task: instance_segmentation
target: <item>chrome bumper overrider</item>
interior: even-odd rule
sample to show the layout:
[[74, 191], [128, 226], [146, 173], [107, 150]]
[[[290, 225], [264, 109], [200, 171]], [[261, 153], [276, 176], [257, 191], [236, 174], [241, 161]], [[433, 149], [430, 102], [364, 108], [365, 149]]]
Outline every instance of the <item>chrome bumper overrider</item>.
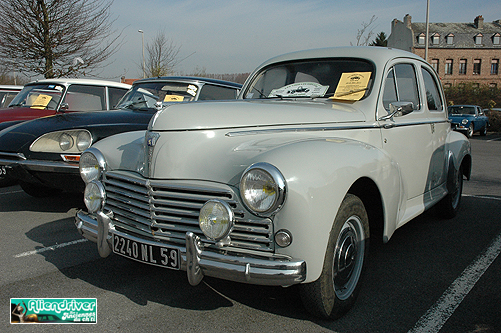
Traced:
[[[306, 263], [302, 260], [295, 260], [282, 256], [270, 256], [259, 258], [252, 256], [246, 256], [241, 253], [237, 255], [217, 253], [213, 251], [205, 250], [199, 237], [191, 232], [186, 232], [186, 249], [178, 246], [181, 256], [181, 270], [186, 270], [190, 284], [197, 285], [205, 275], [232, 281], [263, 285], [287, 286], [303, 282], [306, 277]], [[78, 231], [85, 238], [98, 244], [99, 252], [102, 256], [107, 256], [111, 251], [111, 239], [112, 233], [148, 244], [159, 245], [156, 242], [138, 238], [113, 229], [111, 220], [107, 215], [100, 213], [95, 218], [82, 210], [76, 213], [75, 222]], [[100, 237], [98, 229], [107, 234], [105, 238], [106, 242]]]

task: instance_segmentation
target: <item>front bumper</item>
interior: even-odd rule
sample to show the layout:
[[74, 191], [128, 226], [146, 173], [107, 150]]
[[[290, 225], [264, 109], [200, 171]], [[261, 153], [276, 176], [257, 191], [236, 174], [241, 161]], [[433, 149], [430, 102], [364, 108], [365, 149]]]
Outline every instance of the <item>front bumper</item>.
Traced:
[[83, 192], [84, 185], [79, 174], [79, 168], [78, 164], [61, 161], [39, 160], [34, 160], [22, 159], [16, 160], [0, 157], [0, 166], [5, 172], [5, 177], [14, 180], [21, 180], [28, 183], [39, 184], [62, 189], [75, 190]]
[[[230, 251], [226, 248], [222, 251], [218, 252], [204, 248], [200, 238], [191, 232], [186, 232], [186, 248], [178, 247], [181, 255], [181, 269], [186, 271], [190, 284], [197, 285], [205, 275], [232, 281], [259, 285], [288, 286], [303, 282], [306, 278], [306, 262], [302, 260], [295, 260], [289, 257], [276, 255], [266, 256], [259, 256]], [[106, 214], [100, 213], [96, 217], [80, 210], [76, 215], [75, 222], [78, 231], [85, 238], [98, 244], [98, 250], [103, 257], [111, 253], [111, 238], [113, 234], [128, 238], [152, 245], [158, 245], [157, 242], [138, 238], [118, 231], [113, 228], [112, 221]], [[105, 237], [100, 236], [98, 230], [102, 230], [106, 235]]]

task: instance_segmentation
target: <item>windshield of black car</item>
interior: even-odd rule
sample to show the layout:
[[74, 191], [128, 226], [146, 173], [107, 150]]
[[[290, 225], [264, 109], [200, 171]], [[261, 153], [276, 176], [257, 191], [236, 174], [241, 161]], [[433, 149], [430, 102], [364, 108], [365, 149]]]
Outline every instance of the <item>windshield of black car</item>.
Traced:
[[475, 107], [463, 106], [450, 106], [448, 112], [449, 110], [449, 114], [457, 114], [461, 115], [466, 114], [475, 114]]
[[55, 84], [34, 84], [32, 85], [26, 85], [12, 101], [9, 105], [11, 107], [15, 106], [20, 107], [29, 107], [33, 108], [44, 109], [56, 110], [59, 103], [64, 92], [64, 86]]
[[[332, 97], [341, 90], [337, 88], [347, 88], [346, 80], [351, 77], [365, 77], [366, 79], [362, 85], [356, 85], [357, 88], [352, 90], [346, 90], [341, 94], [344, 96], [356, 93], [361, 94], [359, 99], [366, 97], [370, 92], [370, 80], [373, 76], [374, 70], [374, 65], [367, 61], [361, 59], [345, 58], [336, 58], [334, 59], [316, 59], [274, 64], [265, 68], [255, 76], [253, 81], [248, 85], [246, 90], [243, 95], [245, 99], [282, 98], [301, 98]], [[338, 87], [341, 81], [344, 87]]]
[[185, 102], [192, 101], [196, 98], [198, 90], [198, 86], [189, 83], [169, 82], [146, 82], [135, 84], [123, 97], [118, 104], [117, 107], [123, 109], [123, 108], [140, 110], [149, 109], [156, 109], [161, 106], [167, 104], [179, 102]]

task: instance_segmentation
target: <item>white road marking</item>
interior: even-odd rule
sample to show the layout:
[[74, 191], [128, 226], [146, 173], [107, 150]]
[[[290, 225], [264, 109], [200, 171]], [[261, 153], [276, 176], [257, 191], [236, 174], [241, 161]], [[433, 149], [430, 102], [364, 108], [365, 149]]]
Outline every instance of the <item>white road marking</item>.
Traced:
[[426, 314], [422, 316], [416, 324], [408, 333], [427, 332], [425, 333], [439, 332], [445, 323], [452, 315], [457, 308], [488, 268], [494, 260], [498, 257], [501, 252], [501, 234], [499, 234], [483, 254], [481, 255], [465, 269], [461, 275], [453, 282], [436, 303], [428, 310]]
[[53, 245], [53, 246], [46, 247], [39, 249], [31, 251], [29, 251], [15, 255], [14, 256], [15, 258], [19, 258], [44, 252], [51, 250], [53, 250], [64, 247], [88, 241], [87, 239], [83, 238], [81, 239], [65, 243]]
[[485, 199], [501, 201], [501, 198], [497, 197], [488, 196], [474, 195], [462, 194], [462, 196], [468, 197], [472, 197], [476, 198]]
[[0, 195], [11, 194], [17, 193], [21, 193], [25, 191], [21, 190], [13, 190], [15, 191], [4, 192], [0, 192]]

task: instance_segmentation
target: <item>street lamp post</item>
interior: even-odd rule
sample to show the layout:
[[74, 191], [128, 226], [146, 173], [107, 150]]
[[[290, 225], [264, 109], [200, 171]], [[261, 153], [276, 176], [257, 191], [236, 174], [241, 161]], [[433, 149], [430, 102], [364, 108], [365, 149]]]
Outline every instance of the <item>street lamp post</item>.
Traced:
[[138, 30], [139, 34], [140, 32], [142, 36], [142, 64], [143, 78], [146, 78], [145, 71], [145, 64], [144, 47], [144, 34], [143, 30]]

